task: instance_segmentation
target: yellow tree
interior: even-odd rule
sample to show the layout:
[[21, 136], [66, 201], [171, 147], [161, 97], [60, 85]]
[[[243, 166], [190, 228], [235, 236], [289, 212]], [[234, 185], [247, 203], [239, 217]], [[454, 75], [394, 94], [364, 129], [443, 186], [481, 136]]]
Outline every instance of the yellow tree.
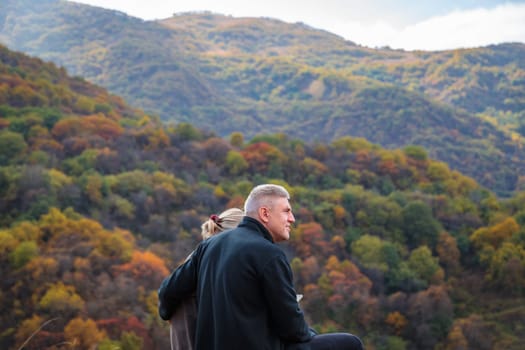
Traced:
[[95, 349], [97, 344], [106, 338], [106, 332], [99, 330], [95, 322], [91, 319], [74, 318], [65, 326], [64, 331], [64, 336], [66, 341], [77, 346], [81, 349]]
[[500, 222], [492, 226], [488, 227], [484, 227], [477, 230], [470, 236], [470, 239], [475, 246], [479, 249], [486, 245], [491, 245], [495, 250], [505, 240], [509, 238], [520, 230], [520, 227], [516, 221], [513, 217], [508, 217]]
[[403, 332], [408, 322], [405, 316], [398, 311], [393, 311], [395, 312], [390, 312], [387, 316], [385, 320], [385, 322], [394, 332], [394, 334], [399, 335]]
[[240, 132], [235, 132], [230, 135], [230, 144], [235, 147], [237, 148], [241, 148], [244, 143], [244, 137], [242, 133]]
[[463, 333], [463, 332], [460, 326], [456, 324], [454, 324], [449, 333], [447, 337], [445, 345], [443, 350], [467, 350], [469, 349], [467, 340]]
[[17, 328], [15, 336], [17, 347], [21, 349], [23, 344], [28, 343], [37, 331], [42, 328], [43, 322], [42, 316], [34, 315], [30, 318], [23, 320], [18, 328]]
[[521, 246], [508, 242], [504, 242], [498, 250], [496, 250], [492, 258], [487, 275], [487, 279], [503, 290], [520, 296], [525, 290], [525, 249]]
[[98, 239], [96, 245], [96, 249], [104, 256], [119, 259], [124, 262], [128, 262], [132, 257], [135, 240], [134, 236], [128, 231], [116, 228], [113, 232], [105, 231], [100, 231], [98, 234]]
[[40, 300], [39, 305], [41, 309], [50, 313], [51, 314], [76, 313], [84, 308], [84, 300], [77, 294], [74, 286], [69, 285], [65, 285], [61, 282], [59, 282], [50, 286]]

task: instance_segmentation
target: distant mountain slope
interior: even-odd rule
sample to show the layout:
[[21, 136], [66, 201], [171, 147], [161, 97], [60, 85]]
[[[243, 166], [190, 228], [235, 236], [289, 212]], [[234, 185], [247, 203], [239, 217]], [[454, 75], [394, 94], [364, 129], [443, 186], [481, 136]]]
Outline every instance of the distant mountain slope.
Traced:
[[475, 49], [438, 52], [410, 52], [360, 47], [333, 34], [300, 24], [291, 24], [269, 18], [236, 18], [208, 13], [180, 14], [161, 21], [145, 21], [117, 12], [64, 1], [8, 0], [0, 5], [0, 41], [10, 47], [64, 65], [72, 74], [82, 76], [123, 97], [131, 104], [157, 114], [165, 121], [185, 121], [223, 136], [239, 130], [248, 138], [263, 132], [282, 132], [307, 140], [328, 141], [344, 135], [365, 137], [372, 142], [391, 148], [412, 144], [424, 146], [432, 157], [442, 160], [500, 194], [505, 195], [521, 186], [519, 176], [525, 169], [525, 163], [517, 133], [511, 134], [525, 124], [524, 44], [511, 44]]
[[[159, 100], [164, 96], [158, 94], [157, 90], [170, 91], [170, 103], [181, 106], [194, 105], [198, 99], [208, 99], [211, 94], [195, 72], [185, 66], [178, 57], [176, 50], [166, 50], [172, 36], [179, 35], [176, 31], [168, 30], [153, 22], [146, 22], [115, 11], [110, 11], [71, 2], [50, 0], [42, 1], [8, 1], [0, 6], [0, 11], [4, 13], [0, 40], [14, 49], [38, 56], [64, 66], [72, 74], [82, 76], [97, 84], [104, 86], [136, 105], [152, 111], [158, 111]], [[190, 91], [191, 95], [184, 95], [185, 91]]]
[[65, 69], [58, 67], [54, 64], [10, 50], [4, 46], [0, 45], [0, 118], [6, 118], [9, 114], [22, 115], [34, 113], [33, 120], [24, 127], [20, 124], [21, 129], [38, 124], [37, 120], [41, 117], [45, 118], [49, 116], [53, 119], [46, 122], [52, 124], [62, 117], [98, 114], [113, 120], [120, 120], [126, 118], [130, 120], [138, 120], [144, 116], [144, 111], [128, 106], [121, 97], [110, 94], [106, 89], [88, 82], [82, 78], [69, 76]]
[[408, 56], [394, 61], [386, 59], [367, 60], [351, 70], [353, 74], [362, 75], [375, 79], [422, 92], [432, 98], [466, 110], [472, 113], [485, 113], [490, 114], [498, 118], [498, 112], [505, 113], [515, 113], [521, 120], [513, 120], [523, 124], [525, 105], [525, 45], [520, 43], [509, 43], [473, 49], [456, 50], [437, 52], [416, 52], [412, 57]]

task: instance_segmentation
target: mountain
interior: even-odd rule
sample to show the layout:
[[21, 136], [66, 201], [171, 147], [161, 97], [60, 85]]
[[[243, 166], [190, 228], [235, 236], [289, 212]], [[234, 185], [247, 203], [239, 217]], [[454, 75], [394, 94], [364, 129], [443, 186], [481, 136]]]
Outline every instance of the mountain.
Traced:
[[289, 241], [281, 245], [291, 262], [297, 291], [305, 296], [300, 303], [311, 326], [319, 332], [349, 331], [361, 336], [367, 348], [419, 350], [444, 349], [522, 349], [522, 327], [525, 316], [525, 192], [504, 201], [469, 177], [432, 158], [419, 145], [389, 150], [360, 138], [344, 136], [327, 143], [308, 142], [281, 134], [260, 134], [246, 141], [241, 133], [234, 133], [228, 140], [185, 123], [170, 125], [129, 106], [119, 97], [81, 78], [73, 77], [55, 64], [0, 46], [0, 276], [0, 349], [50, 349], [73, 343], [78, 349], [169, 349], [169, 327], [158, 318], [156, 290], [164, 277], [190, 254], [200, 240], [200, 224], [211, 215], [229, 207], [241, 207], [250, 189], [257, 184], [271, 182], [281, 184], [289, 190], [296, 219]]
[[190, 122], [197, 127], [225, 136], [239, 130], [248, 138], [263, 132], [282, 132], [304, 140], [325, 142], [344, 136], [361, 137], [388, 148], [397, 148], [412, 144], [425, 147], [431, 156], [472, 177], [501, 196], [507, 196], [524, 185], [520, 175], [525, 169], [520, 131], [524, 129], [525, 92], [524, 73], [525, 44], [506, 44], [475, 49], [434, 52], [410, 52], [362, 47], [328, 32], [315, 29], [301, 23], [292, 24], [268, 18], [237, 18], [209, 13], [188, 13], [157, 21], [143, 21], [118, 12], [64, 1], [8, 0], [0, 4], [0, 41], [9, 47], [62, 65], [71, 73], [105, 87], [135, 106], [158, 115], [166, 122]]

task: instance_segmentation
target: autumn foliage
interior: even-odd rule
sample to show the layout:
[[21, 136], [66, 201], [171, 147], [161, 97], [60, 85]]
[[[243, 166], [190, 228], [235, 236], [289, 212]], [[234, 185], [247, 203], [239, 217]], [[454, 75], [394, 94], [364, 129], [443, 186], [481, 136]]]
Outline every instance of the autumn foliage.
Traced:
[[[81, 349], [169, 349], [168, 327], [157, 317], [156, 292], [161, 280], [193, 250], [200, 239], [200, 223], [210, 215], [231, 206], [242, 207], [243, 200], [254, 185], [267, 182], [279, 183], [289, 189], [296, 220], [289, 242], [282, 244], [292, 264], [297, 292], [305, 295], [300, 303], [311, 325], [319, 331], [347, 331], [360, 335], [369, 349], [519, 349], [524, 310], [522, 306], [525, 290], [525, 197], [522, 192], [504, 200], [465, 176], [432, 159], [422, 147], [388, 150], [359, 139], [344, 137], [331, 143], [307, 143], [280, 135], [263, 135], [248, 141], [238, 132], [228, 141], [184, 123], [167, 126], [124, 105], [122, 101], [85, 82], [72, 80], [60, 68], [4, 51], [0, 72], [1, 84], [9, 85], [9, 91], [0, 85], [0, 282], [0, 347], [8, 349], [38, 349], [65, 346]], [[56, 81], [49, 85], [29, 63], [49, 71]]]

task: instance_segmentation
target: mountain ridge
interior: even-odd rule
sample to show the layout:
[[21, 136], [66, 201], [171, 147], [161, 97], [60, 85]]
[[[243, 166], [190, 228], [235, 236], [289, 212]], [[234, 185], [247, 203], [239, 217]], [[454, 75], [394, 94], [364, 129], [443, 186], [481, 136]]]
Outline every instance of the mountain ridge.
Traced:
[[[303, 139], [328, 141], [341, 136], [366, 136], [371, 142], [394, 148], [402, 147], [412, 143], [426, 148], [431, 155], [472, 176], [484, 185], [505, 196], [524, 186], [518, 175], [525, 169], [525, 160], [520, 154], [520, 130], [525, 130], [525, 75], [521, 58], [525, 55], [525, 44], [504, 44], [481, 48], [432, 52], [373, 49], [356, 45], [333, 34], [300, 24], [292, 24], [273, 19], [257, 18], [237, 18], [210, 13], [177, 14], [163, 20], [145, 21], [114, 11], [54, 0], [48, 0], [38, 13], [29, 6], [34, 0], [26, 0], [23, 4], [8, 0], [0, 40], [18, 50], [50, 60], [122, 97], [133, 105], [157, 115], [166, 122], [188, 122], [224, 137], [239, 130], [249, 139], [261, 132], [284, 132]], [[375, 121], [381, 113], [383, 122], [390, 126], [386, 133]], [[445, 123], [439, 132], [433, 129], [435, 118]], [[461, 137], [439, 138], [446, 130]], [[313, 127], [307, 135], [303, 126], [317, 124], [325, 128]], [[411, 130], [409, 139], [397, 137], [407, 133], [401, 126]], [[406, 103], [399, 103], [394, 97], [400, 97]], [[335, 123], [341, 127], [327, 129]], [[410, 125], [402, 119], [413, 120]], [[364, 95], [372, 101], [363, 101]]]

